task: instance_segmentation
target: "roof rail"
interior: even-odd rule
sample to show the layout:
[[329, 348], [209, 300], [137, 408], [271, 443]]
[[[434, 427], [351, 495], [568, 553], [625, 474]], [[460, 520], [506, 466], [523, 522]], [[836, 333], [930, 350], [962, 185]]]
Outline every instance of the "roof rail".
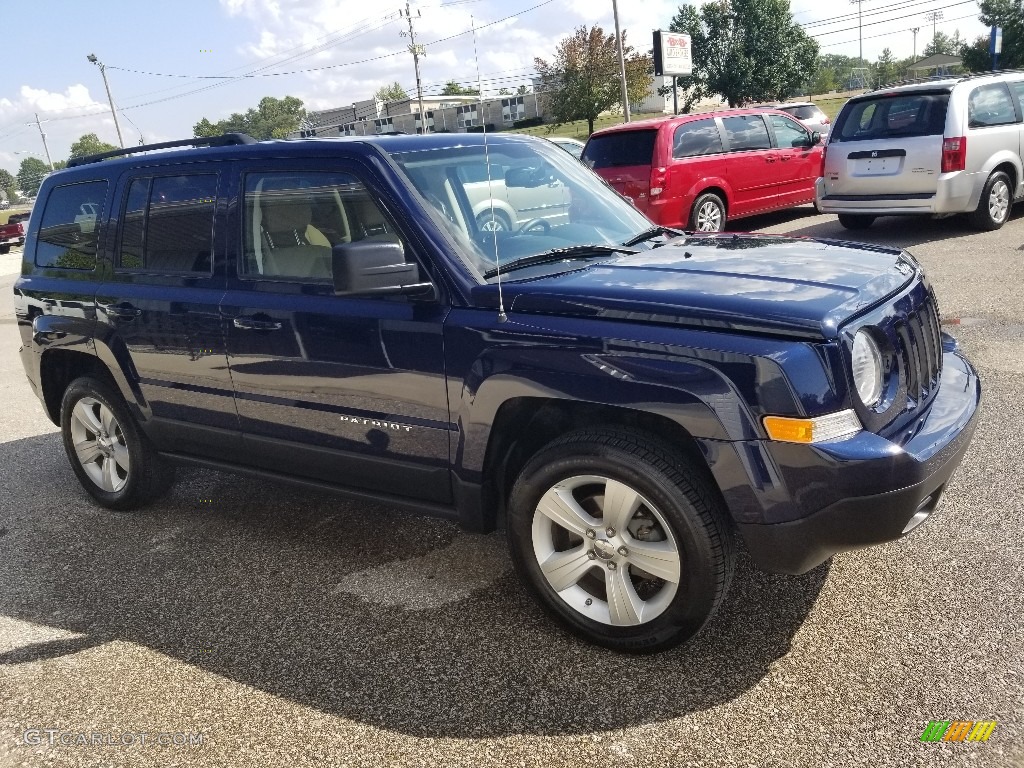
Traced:
[[930, 82], [941, 80], [945, 80], [954, 81], [958, 83], [977, 78], [1005, 74], [1011, 74], [1024, 72], [1024, 69], [1014, 68], [994, 70], [936, 76], [929, 76], [918, 78], [913, 78], [890, 82], [873, 89], [869, 89], [869, 92], [906, 85], [926, 84]]
[[105, 159], [154, 150], [190, 146], [198, 147], [203, 146], [211, 146], [215, 147], [250, 144], [254, 144], [258, 141], [247, 134], [241, 133], [227, 133], [219, 136], [203, 137], [151, 144], [93, 154], [72, 159], [68, 162], [66, 167], [70, 168], [98, 162]]

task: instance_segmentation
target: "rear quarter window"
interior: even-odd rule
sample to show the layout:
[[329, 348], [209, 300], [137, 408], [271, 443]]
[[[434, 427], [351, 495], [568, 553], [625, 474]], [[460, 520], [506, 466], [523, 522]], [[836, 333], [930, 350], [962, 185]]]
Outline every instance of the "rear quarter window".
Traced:
[[974, 128], [1009, 124], [1017, 121], [1016, 111], [1008, 88], [1005, 83], [994, 83], [980, 86], [972, 90], [968, 100], [968, 121], [969, 127]]
[[848, 103], [838, 116], [836, 126], [830, 135], [830, 141], [853, 141], [895, 137], [941, 135], [944, 130], [949, 92], [937, 93], [917, 93], [864, 99]]
[[714, 119], [703, 119], [681, 124], [676, 128], [673, 139], [673, 158], [681, 158], [699, 156], [725, 152], [718, 127]]
[[639, 130], [635, 131], [618, 131], [603, 135], [591, 137], [582, 154], [582, 160], [593, 169], [597, 169], [613, 167], [648, 166], [652, 164], [655, 142], [657, 135], [657, 130]]
[[102, 220], [102, 211], [107, 189], [107, 181], [93, 181], [53, 187], [47, 199], [41, 217], [34, 258], [36, 266], [69, 269], [93, 270], [96, 265], [98, 231]]

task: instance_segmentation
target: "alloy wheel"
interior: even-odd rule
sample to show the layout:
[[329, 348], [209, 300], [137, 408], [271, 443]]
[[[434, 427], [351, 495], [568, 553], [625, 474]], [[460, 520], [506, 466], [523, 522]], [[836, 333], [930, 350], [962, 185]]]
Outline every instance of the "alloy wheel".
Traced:
[[593, 475], [579, 475], [562, 480], [544, 493], [535, 509], [532, 530], [533, 552], [547, 583], [564, 602], [584, 616], [600, 623], [617, 626], [633, 626], [652, 621], [670, 606], [682, 576], [681, 552], [671, 529], [659, 510], [632, 487], [609, 477]]
[[1008, 215], [1010, 202], [1010, 197], [1008, 185], [1001, 179], [997, 179], [991, 188], [988, 203], [989, 214], [993, 222], [1002, 223]]
[[72, 441], [77, 458], [88, 477], [97, 487], [109, 493], [115, 493], [121, 490], [128, 480], [130, 467], [129, 453], [124, 434], [111, 409], [99, 400], [84, 396], [75, 405], [72, 411], [70, 424]]

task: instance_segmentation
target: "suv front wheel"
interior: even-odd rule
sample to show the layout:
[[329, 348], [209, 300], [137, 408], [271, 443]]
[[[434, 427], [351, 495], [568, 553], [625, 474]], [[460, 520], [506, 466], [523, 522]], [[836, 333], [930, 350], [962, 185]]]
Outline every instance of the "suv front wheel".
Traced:
[[969, 219], [972, 225], [979, 229], [989, 231], [1001, 228], [1008, 219], [1012, 202], [1012, 192], [1008, 175], [1000, 170], [990, 176], [986, 182], [977, 209], [969, 214]]
[[515, 566], [546, 610], [570, 630], [599, 645], [621, 651], [652, 652], [672, 647], [694, 636], [719, 606], [728, 588], [734, 561], [733, 545], [721, 500], [700, 471], [671, 447], [645, 435], [615, 428], [571, 432], [539, 451], [524, 467], [511, 492], [507, 535]]
[[174, 468], [160, 457], [136, 424], [120, 394], [107, 383], [92, 377], [82, 377], [72, 382], [65, 392], [61, 407], [61, 427], [64, 446], [75, 473], [85, 490], [103, 506], [117, 510], [135, 509], [156, 500], [170, 488], [174, 478]]

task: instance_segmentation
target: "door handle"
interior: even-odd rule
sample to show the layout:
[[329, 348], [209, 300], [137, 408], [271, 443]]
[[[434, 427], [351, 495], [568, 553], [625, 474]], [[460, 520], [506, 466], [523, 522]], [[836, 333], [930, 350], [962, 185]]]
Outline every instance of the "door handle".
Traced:
[[276, 321], [262, 320], [246, 316], [234, 318], [233, 322], [234, 328], [245, 330], [278, 330], [282, 328], [282, 323]]
[[786, 162], [790, 160], [791, 159], [791, 155], [781, 155], [780, 159], [782, 160], [780, 161]]
[[765, 161], [768, 163], [774, 163], [776, 160], [778, 156], [773, 154], [768, 154], [770, 155], [765, 155]]
[[142, 310], [127, 302], [121, 302], [121, 303], [109, 305], [99, 304], [100, 308], [104, 310], [109, 316], [121, 320], [129, 321], [136, 318], [142, 314]]

